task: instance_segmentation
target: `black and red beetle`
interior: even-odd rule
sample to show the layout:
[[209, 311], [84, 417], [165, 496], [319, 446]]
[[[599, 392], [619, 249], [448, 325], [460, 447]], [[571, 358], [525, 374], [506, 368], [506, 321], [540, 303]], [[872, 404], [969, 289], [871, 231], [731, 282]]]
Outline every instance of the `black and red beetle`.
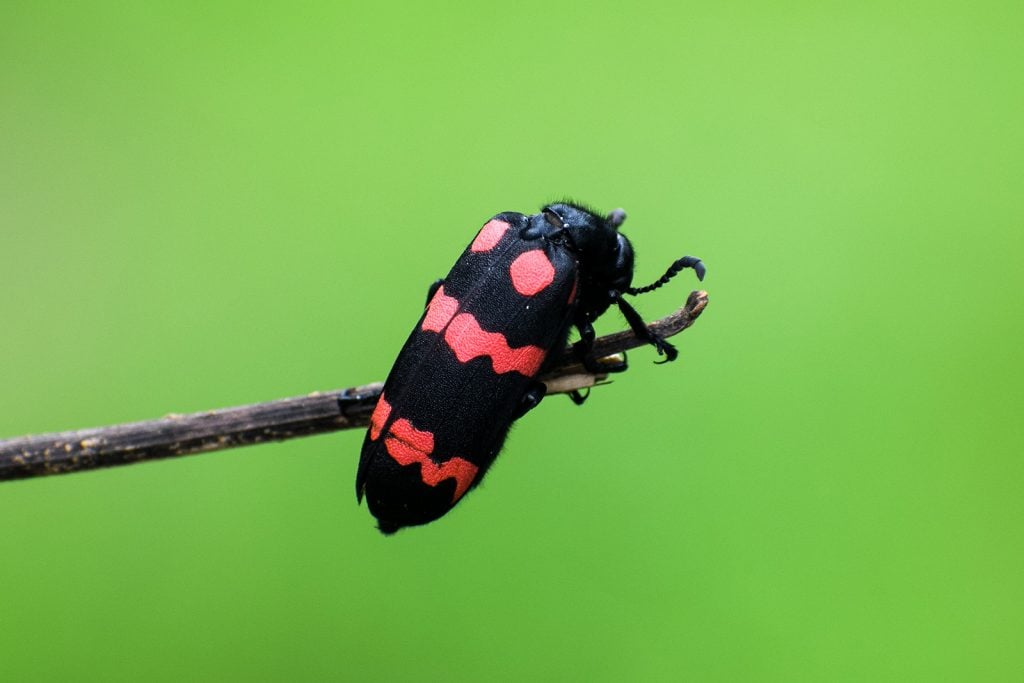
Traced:
[[[609, 372], [590, 354], [595, 335], [592, 323], [614, 303], [618, 306], [636, 335], [653, 345], [669, 362], [677, 357], [675, 347], [652, 331], [622, 295], [639, 295], [662, 286], [684, 268], [691, 267], [702, 280], [705, 270], [699, 258], [688, 256], [676, 260], [660, 279], [643, 288], [632, 288], [634, 256], [630, 241], [617, 230], [626, 218], [621, 209], [605, 217], [575, 202], [549, 204], [537, 215], [504, 212], [487, 221], [444, 279], [430, 286], [425, 312], [403, 347], [387, 379], [364, 441], [356, 481], [357, 500], [365, 498], [383, 533], [390, 534], [403, 527], [428, 523], [444, 515], [480, 480], [498, 455], [512, 423], [540, 403], [547, 389], [537, 378], [556, 360], [574, 325], [581, 336], [574, 348], [589, 371]], [[572, 399], [581, 404], [584, 397], [574, 392]]]

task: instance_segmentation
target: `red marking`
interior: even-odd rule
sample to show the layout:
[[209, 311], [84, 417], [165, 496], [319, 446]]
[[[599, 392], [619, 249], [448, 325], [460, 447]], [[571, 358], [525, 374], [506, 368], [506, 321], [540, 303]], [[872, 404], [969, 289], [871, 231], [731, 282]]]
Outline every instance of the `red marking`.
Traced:
[[504, 235], [510, 226], [507, 222], [495, 219], [492, 219], [482, 227], [480, 231], [470, 247], [471, 252], [479, 253], [489, 251], [494, 248]]
[[396, 439], [408, 445], [414, 449], [428, 455], [434, 451], [434, 435], [430, 432], [416, 429], [408, 419], [400, 418], [393, 423], [390, 430], [389, 437]]
[[443, 286], [440, 286], [429, 303], [427, 312], [422, 323], [421, 328], [426, 331], [441, 332], [454, 316], [458, 309], [458, 301], [453, 297], [447, 296], [444, 292]]
[[474, 316], [468, 313], [457, 314], [459, 306], [458, 300], [445, 294], [442, 285], [432, 298], [421, 326], [424, 331], [443, 333], [446, 342], [461, 363], [465, 363], [477, 357], [486, 356], [491, 358], [494, 371], [499, 374], [515, 371], [530, 378], [536, 374], [545, 356], [544, 350], [535, 346], [511, 348], [502, 334], [487, 332], [482, 329]]
[[389, 416], [391, 411], [391, 405], [387, 402], [382, 394], [379, 399], [370, 419], [370, 436], [372, 440], [376, 440], [379, 436], [381, 431]]
[[490, 356], [495, 373], [502, 374], [513, 371], [532, 378], [537, 372], [545, 357], [545, 350], [536, 346], [510, 347], [504, 335], [484, 331], [472, 314], [462, 313], [453, 318], [445, 333], [445, 339], [459, 361], [465, 363], [479, 356]]
[[434, 448], [434, 438], [431, 432], [416, 429], [408, 419], [400, 418], [393, 423], [389, 436], [385, 440], [385, 446], [388, 452], [395, 461], [404, 466], [420, 463], [420, 477], [426, 485], [436, 487], [440, 482], [453, 478], [457, 481], [452, 503], [456, 503], [469, 488], [476, 476], [479, 468], [463, 458], [453, 457], [439, 466], [429, 457]]
[[573, 286], [568, 298], [568, 305], [574, 303], [577, 294], [577, 290], [579, 277], [577, 272], [573, 282]]
[[533, 296], [540, 292], [553, 282], [555, 273], [553, 266], [543, 250], [538, 249], [525, 252], [515, 259], [510, 267], [510, 273], [515, 290], [525, 296]]
[[389, 438], [385, 442], [388, 451], [395, 461], [402, 465], [421, 464], [421, 478], [424, 483], [435, 488], [442, 481], [453, 478], [456, 480], [456, 488], [453, 496], [452, 503], [456, 503], [468, 489], [477, 474], [478, 468], [468, 461], [459, 457], [454, 457], [440, 465], [422, 453], [411, 448], [399, 441]]

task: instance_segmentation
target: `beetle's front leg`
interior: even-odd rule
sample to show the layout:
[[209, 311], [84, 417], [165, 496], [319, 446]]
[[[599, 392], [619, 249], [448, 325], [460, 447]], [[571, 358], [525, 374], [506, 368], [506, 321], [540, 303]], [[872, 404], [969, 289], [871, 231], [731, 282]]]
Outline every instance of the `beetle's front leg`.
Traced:
[[649, 328], [636, 310], [617, 293], [614, 299], [630, 326], [635, 335], [640, 339], [654, 346], [659, 354], [665, 356], [664, 362], [674, 361], [678, 357], [678, 352], [674, 346]]

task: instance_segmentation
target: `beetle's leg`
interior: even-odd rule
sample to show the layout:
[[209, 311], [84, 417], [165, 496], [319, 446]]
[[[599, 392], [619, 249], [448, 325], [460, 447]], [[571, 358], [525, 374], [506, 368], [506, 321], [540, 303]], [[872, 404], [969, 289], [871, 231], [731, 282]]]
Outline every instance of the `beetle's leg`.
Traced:
[[586, 393], [582, 393], [578, 390], [573, 390], [567, 394], [574, 404], [579, 405], [583, 405], [588, 398], [590, 393], [589, 387]]
[[538, 405], [546, 394], [546, 385], [538, 381], [534, 381], [523, 396], [520, 403], [516, 408], [513, 414], [512, 421], [517, 420]]
[[428, 288], [425, 306], [429, 305], [430, 302], [436, 293], [439, 288], [444, 284], [444, 278], [439, 278], [432, 283]]
[[593, 357], [591, 353], [596, 335], [594, 328], [591, 322], [582, 316], [575, 323], [581, 338], [573, 346], [575, 353], [587, 371], [595, 374], [602, 371], [601, 367]]
[[581, 315], [575, 323], [580, 335], [580, 340], [573, 345], [574, 352], [586, 370], [593, 374], [605, 374], [625, 371], [628, 366], [626, 362], [603, 364], [593, 357], [592, 350], [596, 334], [591, 322]]
[[674, 346], [649, 328], [634, 308], [619, 295], [617, 294], [614, 299], [630, 326], [635, 335], [640, 339], [654, 346], [659, 354], [666, 356], [664, 362], [674, 361], [678, 357], [678, 352]]

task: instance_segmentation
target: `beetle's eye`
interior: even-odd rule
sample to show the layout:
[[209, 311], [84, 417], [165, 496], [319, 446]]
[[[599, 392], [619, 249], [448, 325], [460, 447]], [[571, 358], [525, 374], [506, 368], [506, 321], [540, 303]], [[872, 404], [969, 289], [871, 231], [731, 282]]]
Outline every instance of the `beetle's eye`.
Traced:
[[543, 211], [544, 219], [553, 227], [560, 229], [564, 229], [566, 226], [564, 220], [550, 208], [545, 208]]

